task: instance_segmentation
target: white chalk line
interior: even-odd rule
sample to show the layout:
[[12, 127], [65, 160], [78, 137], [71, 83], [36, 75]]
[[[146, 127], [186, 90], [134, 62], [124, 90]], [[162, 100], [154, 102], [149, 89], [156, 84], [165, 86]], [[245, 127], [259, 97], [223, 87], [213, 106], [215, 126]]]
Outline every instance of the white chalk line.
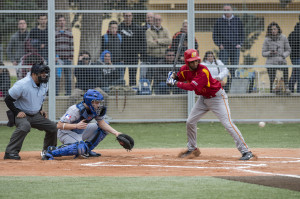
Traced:
[[[192, 166], [181, 166], [163, 165], [147, 165], [143, 164], [131, 165], [122, 165], [110, 164], [106, 164], [106, 162], [99, 162], [95, 163], [81, 164], [83, 166], [100, 167], [146, 167], [169, 168], [173, 168], [190, 169], [224, 169], [229, 170], [227, 169], [232, 169], [237, 168], [235, 167], [210, 167]], [[239, 168], [240, 169], [245, 168], [249, 168], [249, 166], [240, 166], [240, 167], [236, 167]]]
[[[81, 164], [82, 166], [99, 167], [142, 167], [163, 168], [169, 168], [190, 169], [215, 169], [236, 170], [244, 172], [259, 174], [266, 175], [279, 176], [296, 178], [300, 178], [300, 175], [286, 174], [267, 172], [249, 170], [254, 167], [266, 167], [269, 165], [266, 163], [298, 163], [300, 162], [300, 158], [290, 157], [261, 157], [259, 158], [280, 159], [292, 159], [294, 160], [286, 161], [288, 160], [282, 161], [248, 161], [244, 163], [242, 162], [232, 161], [228, 161], [216, 160], [217, 164], [225, 164], [230, 165], [234, 164], [233, 166], [225, 167], [218, 167], [196, 166], [185, 166], [163, 165], [157, 165], [135, 164], [129, 164], [125, 165], [119, 164], [111, 164], [108, 162], [99, 162], [93, 163]], [[210, 160], [192, 160], [180, 159], [176, 160], [172, 159], [162, 159], [165, 161], [169, 160], [179, 162], [177, 161], [188, 162], [196, 162], [201, 163], [206, 162], [210, 162]], [[148, 158], [153, 158], [151, 157], [147, 157], [148, 160]], [[156, 159], [158, 158], [153, 157]]]
[[[268, 172], [255, 171], [246, 169], [241, 169], [241, 171], [246, 172], [258, 174], [269, 175], [276, 176], [289, 177], [296, 178], [300, 178], [300, 177], [299, 175], [285, 174], [276, 173]], [[240, 170], [239, 168], [235, 168], [236, 170]]]

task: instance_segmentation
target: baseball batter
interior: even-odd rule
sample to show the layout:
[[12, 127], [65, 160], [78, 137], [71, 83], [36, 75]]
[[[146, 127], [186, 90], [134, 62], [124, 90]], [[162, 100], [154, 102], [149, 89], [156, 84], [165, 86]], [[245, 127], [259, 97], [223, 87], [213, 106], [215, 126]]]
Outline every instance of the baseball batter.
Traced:
[[197, 123], [204, 114], [210, 110], [217, 116], [225, 128], [233, 138], [237, 148], [241, 152], [242, 156], [240, 160], [250, 160], [253, 156], [246, 143], [240, 131], [232, 121], [228, 101], [227, 95], [221, 86], [220, 82], [215, 79], [213, 79], [207, 67], [200, 64], [201, 60], [197, 50], [193, 49], [187, 49], [184, 54], [185, 64], [180, 69], [176, 76], [175, 72], [170, 71], [166, 83], [171, 86], [177, 86], [177, 87], [185, 90], [194, 91], [199, 97], [192, 110], [187, 120], [186, 124], [188, 141], [187, 146], [187, 150], [179, 154], [179, 157], [195, 156], [196, 157], [200, 155], [200, 151], [197, 145]]
[[[76, 158], [79, 155], [86, 157], [96, 157], [102, 155], [92, 151], [106, 136], [109, 133], [113, 133], [117, 138], [121, 133], [112, 128], [109, 124], [104, 121], [103, 119], [106, 113], [106, 108], [103, 103], [104, 103], [104, 98], [97, 90], [90, 89], [84, 94], [83, 101], [68, 108], [68, 109], [57, 124], [58, 131], [57, 136], [63, 145], [59, 147], [48, 147], [48, 150], [43, 152], [42, 156], [44, 160], [51, 160], [55, 157], [75, 155]], [[96, 123], [89, 123], [95, 118]]]

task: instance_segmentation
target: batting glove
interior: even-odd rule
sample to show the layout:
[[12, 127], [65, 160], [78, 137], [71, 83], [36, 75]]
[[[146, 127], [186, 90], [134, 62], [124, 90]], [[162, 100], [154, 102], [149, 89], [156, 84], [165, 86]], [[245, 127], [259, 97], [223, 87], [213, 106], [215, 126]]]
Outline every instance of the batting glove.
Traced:
[[177, 80], [173, 79], [174, 75], [174, 72], [170, 71], [168, 74], [168, 79], [167, 77], [166, 84], [169, 86], [174, 86], [176, 82], [176, 81]]

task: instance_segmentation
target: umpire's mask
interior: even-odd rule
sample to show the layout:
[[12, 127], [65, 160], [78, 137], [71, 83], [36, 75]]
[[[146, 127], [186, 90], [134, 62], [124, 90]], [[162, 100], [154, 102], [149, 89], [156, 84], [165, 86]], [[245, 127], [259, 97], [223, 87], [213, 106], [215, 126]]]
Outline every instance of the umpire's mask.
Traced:
[[38, 77], [38, 81], [41, 83], [47, 83], [49, 81], [50, 75], [50, 68], [46, 65], [42, 64], [44, 63], [40, 63], [38, 64], [34, 64], [31, 69], [31, 73], [33, 73], [37, 75]]

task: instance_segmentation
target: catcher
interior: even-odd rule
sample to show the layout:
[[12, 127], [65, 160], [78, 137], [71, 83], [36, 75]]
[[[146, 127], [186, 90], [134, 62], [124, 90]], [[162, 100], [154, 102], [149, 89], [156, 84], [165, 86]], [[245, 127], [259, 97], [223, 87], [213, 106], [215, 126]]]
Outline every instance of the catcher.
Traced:
[[[105, 121], [103, 119], [106, 113], [106, 108], [104, 105], [104, 99], [102, 95], [97, 91], [90, 88], [83, 96], [83, 101], [68, 108], [67, 112], [62, 116], [60, 120], [57, 124], [58, 132], [57, 136], [64, 145], [57, 147], [51, 146], [46, 150], [43, 151], [41, 155], [43, 160], [52, 160], [56, 157], [65, 156], [70, 156], [75, 155], [75, 157], [80, 155], [85, 158], [92, 157], [98, 157], [102, 155], [93, 151], [92, 151], [107, 135], [109, 133], [114, 134], [121, 145], [127, 150], [131, 150], [134, 145], [134, 140], [130, 136], [121, 133], [117, 131], [113, 128]], [[95, 118], [96, 123], [89, 123]]]

